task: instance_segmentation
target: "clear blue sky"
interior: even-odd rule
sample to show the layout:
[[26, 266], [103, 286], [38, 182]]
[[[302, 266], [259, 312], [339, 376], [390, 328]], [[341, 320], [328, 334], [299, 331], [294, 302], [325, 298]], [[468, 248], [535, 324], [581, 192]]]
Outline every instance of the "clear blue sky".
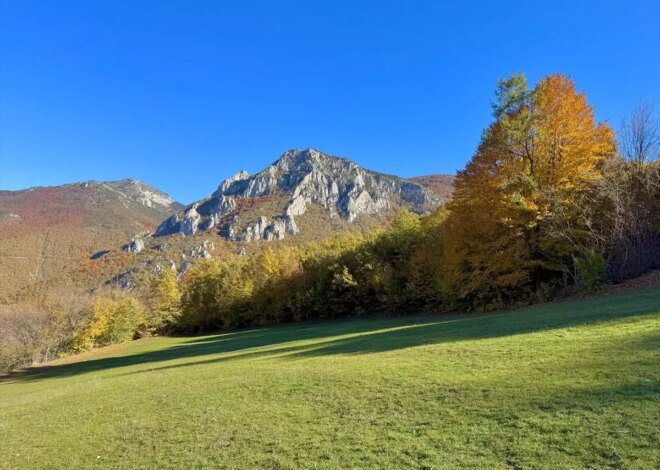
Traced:
[[377, 1], [137, 1], [1, 0], [0, 65], [0, 189], [11, 189], [93, 179], [139, 178], [186, 203], [211, 193], [221, 180], [239, 170], [259, 171], [287, 149], [313, 147], [332, 154], [349, 157], [366, 167], [403, 176], [456, 171], [469, 159], [490, 116], [489, 104], [497, 77], [524, 70], [532, 83], [550, 72], [569, 73], [596, 108], [597, 116], [618, 126], [623, 115], [644, 98], [660, 105], [660, 1], [453, 2], [401, 0], [397, 2]]

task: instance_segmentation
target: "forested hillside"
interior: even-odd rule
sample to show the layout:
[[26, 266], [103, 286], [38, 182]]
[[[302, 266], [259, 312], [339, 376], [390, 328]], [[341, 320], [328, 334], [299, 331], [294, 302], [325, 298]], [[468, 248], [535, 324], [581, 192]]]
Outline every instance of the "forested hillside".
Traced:
[[68, 282], [62, 274], [72, 270], [99, 251], [120, 249], [122, 244], [133, 235], [152, 230], [165, 217], [181, 207], [167, 195], [135, 179], [104, 183], [92, 181], [53, 187], [40, 187], [17, 191], [0, 191], [0, 305], [22, 297], [36, 285], [67, 286]]
[[409, 180], [420, 184], [428, 188], [438, 194], [448, 199], [453, 195], [455, 175], [441, 174], [433, 174], [431, 175], [426, 175], [409, 178]]

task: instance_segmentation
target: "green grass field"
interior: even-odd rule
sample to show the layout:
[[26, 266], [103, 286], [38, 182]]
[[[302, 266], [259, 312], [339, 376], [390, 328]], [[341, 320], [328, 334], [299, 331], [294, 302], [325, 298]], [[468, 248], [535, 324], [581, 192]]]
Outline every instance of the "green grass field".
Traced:
[[147, 339], [56, 362], [0, 381], [0, 468], [164, 468], [169, 467], [264, 468], [660, 468], [660, 286], [632, 292], [540, 306], [487, 316], [425, 316], [398, 318], [374, 318], [300, 324], [197, 337]]

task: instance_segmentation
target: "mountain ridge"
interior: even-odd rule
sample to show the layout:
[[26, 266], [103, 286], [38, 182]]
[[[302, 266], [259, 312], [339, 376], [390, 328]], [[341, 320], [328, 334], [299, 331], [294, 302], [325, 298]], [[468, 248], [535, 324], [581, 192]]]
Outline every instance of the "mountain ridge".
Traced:
[[[440, 206], [446, 198], [433, 192], [416, 182], [366, 169], [347, 158], [333, 156], [312, 148], [303, 150], [295, 149], [287, 151], [264, 170], [252, 175], [243, 170], [221, 182], [216, 191], [204, 198], [189, 205], [182, 211], [170, 217], [159, 225], [153, 236], [165, 236], [179, 234], [190, 236], [217, 227], [219, 236], [231, 241], [279, 240], [288, 235], [296, 235], [300, 232], [295, 217], [303, 216], [311, 205], [319, 206], [325, 210], [330, 218], [339, 218], [351, 223], [361, 215], [381, 216], [398, 207], [405, 207], [414, 212], [424, 214]], [[275, 211], [273, 207], [249, 221], [240, 221], [241, 207], [247, 200], [258, 201], [258, 197], [270, 202], [277, 200]]]
[[171, 206], [172, 210], [184, 207], [184, 205], [176, 201], [165, 192], [160, 190], [149, 184], [134, 178], [123, 178], [118, 180], [103, 181], [93, 179], [56, 185], [42, 185], [12, 190], [0, 189], [0, 196], [5, 198], [22, 194], [47, 190], [63, 190], [79, 188], [82, 189], [93, 187], [100, 187], [121, 193], [125, 196], [137, 193], [140, 193], [145, 196], [153, 195], [157, 197], [145, 201], [145, 205], [149, 207], [155, 202], [166, 208]]
[[59, 284], [67, 274], [67, 270], [81, 264], [96, 252], [120, 245], [128, 238], [136, 234], [151, 232], [163, 218], [183, 207], [162, 191], [135, 179], [124, 179], [110, 182], [87, 181], [55, 186], [39, 186], [16, 191], [0, 190], [0, 257], [2, 264], [0, 271], [0, 303], [39, 283]]

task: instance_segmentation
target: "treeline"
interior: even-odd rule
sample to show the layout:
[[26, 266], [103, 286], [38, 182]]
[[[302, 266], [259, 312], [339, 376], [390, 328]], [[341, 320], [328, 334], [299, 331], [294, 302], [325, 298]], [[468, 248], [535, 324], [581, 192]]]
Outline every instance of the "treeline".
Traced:
[[[549, 75], [530, 90], [523, 75], [514, 75], [498, 82], [492, 124], [485, 130], [474, 156], [456, 179], [454, 196], [444, 208], [423, 218], [400, 210], [389, 228], [364, 235], [346, 235], [325, 242], [299, 247], [262, 250], [261, 254], [200, 261], [178, 282], [173, 271], [166, 270], [150, 281], [146, 289], [134, 297], [114, 292], [101, 292], [83, 308], [76, 308], [68, 323], [58, 320], [63, 333], [49, 351], [76, 351], [149, 334], [187, 333], [276, 323], [372, 314], [489, 310], [541, 301], [629, 278], [660, 267], [660, 129], [650, 106], [642, 105], [626, 120], [617, 139], [608, 123], [597, 123], [584, 93], [578, 93], [571, 79], [561, 75]], [[23, 353], [24, 358], [46, 357], [41, 353]], [[5, 348], [5, 356], [15, 357], [16, 348]]]
[[[206, 260], [195, 265], [185, 277], [180, 286], [179, 314], [173, 326], [176, 330], [189, 332], [213, 329], [230, 329], [254, 325], [363, 315], [376, 313], [395, 314], [445, 309], [439, 286], [441, 253], [437, 234], [445, 215], [441, 212], [421, 219], [415, 215], [401, 210], [389, 230], [371, 233], [364, 236], [345, 236], [325, 243], [309, 245], [303, 248], [288, 248], [277, 251], [267, 248], [259, 255], [253, 257], [237, 256], [222, 260]], [[162, 283], [171, 274], [163, 274]]]

